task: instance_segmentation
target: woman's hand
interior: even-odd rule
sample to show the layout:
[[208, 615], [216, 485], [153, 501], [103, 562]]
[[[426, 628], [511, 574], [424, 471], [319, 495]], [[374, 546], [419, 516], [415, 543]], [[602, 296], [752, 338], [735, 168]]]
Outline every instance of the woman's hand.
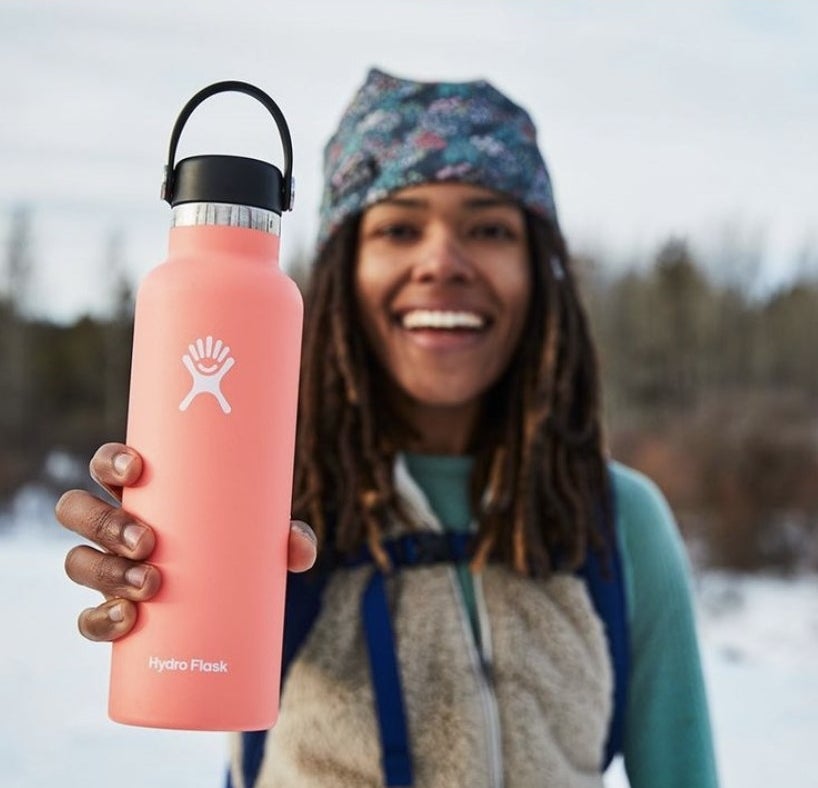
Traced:
[[[161, 586], [161, 575], [157, 568], [147, 562], [155, 546], [155, 536], [150, 527], [135, 520], [119, 507], [111, 505], [82, 490], [71, 490], [62, 495], [55, 508], [56, 516], [60, 523], [101, 548], [81, 545], [70, 550], [65, 559], [65, 571], [73, 581], [101, 592], [107, 601], [81, 612], [78, 619], [79, 630], [88, 639], [98, 641], [112, 641], [128, 633], [135, 624], [137, 613], [136, 603], [152, 598]], [[142, 460], [138, 453], [123, 444], [108, 443], [99, 448], [90, 462], [90, 474], [95, 481], [121, 502], [122, 488], [136, 483], [142, 473]], [[309, 569], [316, 559], [316, 539], [309, 526], [299, 521], [292, 521], [289, 540], [288, 566], [290, 571], [300, 572]]]

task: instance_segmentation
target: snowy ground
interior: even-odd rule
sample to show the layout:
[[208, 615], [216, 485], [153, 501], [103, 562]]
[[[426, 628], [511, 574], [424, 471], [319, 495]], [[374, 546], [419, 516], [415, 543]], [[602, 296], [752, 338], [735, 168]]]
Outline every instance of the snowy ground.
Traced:
[[[187, 788], [219, 788], [223, 783], [226, 743], [225, 735], [148, 730], [117, 725], [106, 720], [108, 646], [86, 642], [75, 632], [75, 614], [96, 601], [91, 591], [74, 586], [61, 572], [64, 553], [73, 540], [70, 534], [63, 534], [40, 499], [32, 499], [24, 517], [31, 525], [0, 537], [0, 615], [6, 623], [0, 658], [0, 766], [4, 788], [110, 788]], [[815, 785], [818, 739], [818, 577], [788, 582], [770, 578], [743, 579], [711, 574], [698, 580], [701, 633], [723, 786], [727, 788], [768, 788], [773, 785], [800, 788]], [[608, 788], [622, 788], [627, 782], [616, 764], [607, 777]]]

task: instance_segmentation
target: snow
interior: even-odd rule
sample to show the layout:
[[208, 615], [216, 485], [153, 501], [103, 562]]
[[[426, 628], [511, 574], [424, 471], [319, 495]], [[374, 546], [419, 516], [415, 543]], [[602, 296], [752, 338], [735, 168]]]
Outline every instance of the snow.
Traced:
[[106, 718], [110, 645], [88, 642], [77, 633], [76, 613], [99, 602], [97, 594], [72, 583], [63, 573], [64, 554], [78, 539], [62, 530], [50, 514], [51, 534], [39, 525], [31, 533], [0, 537], [0, 575], [3, 579], [0, 615], [6, 626], [0, 660], [0, 784], [6, 788], [110, 788], [184, 788], [223, 788], [227, 756], [227, 734], [152, 730], [115, 724]]
[[[85, 641], [76, 631], [76, 613], [97, 602], [95, 593], [70, 583], [61, 569], [66, 550], [78, 540], [58, 527], [50, 511], [53, 502], [33, 493], [22, 498], [13, 529], [0, 517], [0, 575], [3, 581], [0, 609], [6, 632], [0, 657], [0, 758], [5, 788], [63, 787], [174, 788], [193, 785], [203, 788], [222, 787], [227, 753], [226, 734], [151, 730], [117, 725], [106, 718], [109, 646]], [[815, 785], [815, 749], [818, 742], [818, 577], [782, 580], [771, 577], [746, 578], [709, 573], [696, 579], [697, 597], [705, 672], [708, 684], [722, 783], [727, 788], [766, 788], [774, 784], [797, 788]], [[620, 763], [613, 766], [606, 778], [608, 788], [628, 786]]]

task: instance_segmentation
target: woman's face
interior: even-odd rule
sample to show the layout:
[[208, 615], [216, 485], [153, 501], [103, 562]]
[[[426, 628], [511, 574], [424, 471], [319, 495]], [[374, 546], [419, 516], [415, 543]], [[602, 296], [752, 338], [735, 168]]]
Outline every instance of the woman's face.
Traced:
[[360, 316], [369, 344], [392, 381], [412, 404], [410, 415], [424, 409], [444, 409], [448, 420], [476, 412], [483, 394], [502, 376], [517, 346], [527, 315], [531, 283], [528, 244], [524, 214], [515, 203], [487, 189], [463, 184], [427, 184], [406, 188], [366, 210], [360, 224], [355, 286]]

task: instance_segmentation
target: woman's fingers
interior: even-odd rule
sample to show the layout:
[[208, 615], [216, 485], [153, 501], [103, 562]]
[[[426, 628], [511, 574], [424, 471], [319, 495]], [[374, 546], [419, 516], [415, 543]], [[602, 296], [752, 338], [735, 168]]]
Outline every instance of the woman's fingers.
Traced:
[[84, 544], [70, 549], [65, 560], [65, 572], [74, 582], [99, 591], [109, 598], [119, 597], [134, 601], [144, 601], [154, 596], [161, 586], [161, 574], [157, 568], [149, 564], [131, 561], [125, 558], [101, 552]]
[[[156, 567], [144, 562], [155, 548], [155, 536], [151, 528], [136, 520], [120, 508], [109, 504], [81, 489], [65, 492], [58, 502], [55, 510], [58, 521], [65, 527], [97, 545], [101, 550], [85, 545], [76, 546], [66, 555], [65, 572], [74, 582], [102, 592], [107, 601], [96, 607], [83, 611], [78, 618], [79, 631], [88, 639], [98, 641], [112, 641], [130, 632], [137, 619], [137, 603], [152, 598], [161, 586], [161, 574]], [[142, 460], [138, 453], [123, 444], [110, 443], [101, 446], [90, 462], [90, 475], [116, 499], [121, 500], [122, 488], [136, 483], [142, 472]], [[288, 550], [288, 566], [291, 571], [305, 571], [313, 565], [317, 556], [316, 538], [311, 528], [301, 521], [291, 521]]]
[[112, 506], [82, 490], [71, 490], [62, 495], [54, 509], [58, 521], [65, 527], [112, 553], [136, 560], [146, 559], [155, 547], [155, 537], [151, 528], [137, 521], [121, 508]]
[[[135, 602], [150, 599], [160, 587], [161, 579], [159, 571], [149, 564], [134, 562], [121, 557], [103, 553], [84, 545], [73, 548], [66, 557], [65, 568], [69, 577], [76, 582], [99, 590], [109, 597], [107, 601], [97, 607], [84, 610], [78, 618], [78, 627], [81, 634], [91, 641], [114, 641], [130, 632], [137, 620], [137, 608]], [[305, 571], [314, 564], [317, 554], [317, 541], [313, 531], [307, 524], [300, 521], [292, 521], [289, 539], [289, 569], [296, 572]]]
[[302, 521], [292, 520], [291, 524], [288, 549], [288, 567], [291, 572], [304, 572], [313, 566], [317, 556], [317, 540], [312, 528]]
[[121, 500], [122, 494], [122, 487], [135, 484], [142, 472], [142, 459], [138, 453], [126, 445], [119, 443], [108, 443], [103, 445], [96, 451], [89, 464], [89, 469], [91, 477], [117, 500]]
[[[155, 548], [155, 537], [152, 529], [136, 520], [120, 508], [109, 504], [83, 490], [71, 490], [62, 495], [55, 508], [56, 519], [65, 527], [97, 545], [101, 550], [83, 544], [70, 550], [65, 559], [65, 572], [73, 581], [103, 593], [108, 601], [83, 611], [78, 618], [79, 630], [86, 638], [97, 641], [113, 641], [131, 630], [137, 618], [136, 602], [153, 598], [162, 583], [158, 568], [144, 562]], [[139, 454], [123, 444], [109, 443], [98, 448], [89, 465], [90, 475], [117, 500], [121, 500], [122, 488], [136, 483], [142, 472], [142, 461]]]
[[78, 627], [81, 634], [88, 639], [94, 641], [113, 641], [130, 632], [136, 622], [137, 612], [135, 604], [127, 600], [117, 598], [108, 601], [94, 608], [90, 608], [82, 612], [78, 619]]

